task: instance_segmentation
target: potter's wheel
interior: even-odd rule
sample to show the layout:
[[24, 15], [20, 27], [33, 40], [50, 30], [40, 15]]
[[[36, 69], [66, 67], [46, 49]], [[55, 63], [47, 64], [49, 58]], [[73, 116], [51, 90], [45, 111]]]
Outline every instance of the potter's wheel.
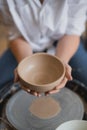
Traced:
[[22, 90], [19, 91], [11, 97], [6, 106], [6, 116], [9, 122], [18, 130], [53, 130], [59, 126], [62, 123], [69, 120], [80, 119], [84, 118], [83, 117], [84, 109], [83, 104], [81, 100], [78, 95], [73, 92], [67, 88], [64, 88], [58, 93], [50, 96], [52, 97], [57, 101], [60, 103], [61, 109], [60, 113], [56, 116], [52, 118], [48, 119], [40, 119], [37, 117], [36, 117], [29, 112], [29, 106], [31, 105], [32, 101], [38, 98], [38, 97], [33, 96], [29, 94]]

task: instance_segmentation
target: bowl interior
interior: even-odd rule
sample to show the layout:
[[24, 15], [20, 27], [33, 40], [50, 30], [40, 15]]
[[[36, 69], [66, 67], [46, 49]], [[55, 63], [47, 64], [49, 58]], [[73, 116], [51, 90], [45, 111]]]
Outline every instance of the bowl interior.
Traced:
[[42, 54], [35, 54], [30, 57], [25, 58], [19, 65], [18, 67], [18, 71], [19, 75], [22, 79], [28, 83], [34, 84], [37, 85], [42, 85], [51, 83], [57, 80], [63, 75], [64, 71], [64, 67], [62, 63], [61, 64], [60, 60], [53, 56], [46, 54], [40, 53]]

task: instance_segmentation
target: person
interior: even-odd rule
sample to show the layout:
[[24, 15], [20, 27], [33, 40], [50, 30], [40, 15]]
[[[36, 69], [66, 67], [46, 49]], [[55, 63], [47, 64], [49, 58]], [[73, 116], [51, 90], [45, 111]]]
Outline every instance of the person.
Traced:
[[[31, 55], [34, 53], [36, 53], [44, 51], [44, 52], [53, 54], [60, 58], [63, 63], [64, 63], [66, 70], [65, 76], [62, 82], [52, 90], [48, 92], [45, 93], [46, 95], [58, 92], [62, 88], [64, 87], [68, 80], [72, 80], [72, 76], [71, 73], [72, 69], [70, 65], [69, 66], [69, 62], [76, 52], [78, 53], [80, 47], [78, 46], [82, 46], [80, 43], [80, 37], [85, 28], [86, 14], [87, 3], [86, 0], [35, 0], [0, 0], [0, 17], [1, 17], [0, 21], [4, 24], [7, 34], [9, 42], [9, 46], [8, 50], [4, 53], [0, 59], [0, 88], [6, 82], [14, 79], [14, 75], [13, 73], [15, 68], [17, 67], [18, 63], [26, 57]], [[37, 96], [41, 95], [38, 93], [33, 91], [29, 91], [33, 95]], [[81, 55], [78, 54], [78, 58], [73, 62], [76, 63], [78, 59], [82, 60]], [[15, 79], [17, 82], [18, 74], [17, 76], [17, 71], [15, 71]], [[83, 66], [85, 66], [83, 61]], [[55, 48], [55, 44], [56, 42], [56, 46]], [[84, 72], [87, 74], [86, 72], [87, 70]], [[84, 57], [83, 60], [85, 60]]]

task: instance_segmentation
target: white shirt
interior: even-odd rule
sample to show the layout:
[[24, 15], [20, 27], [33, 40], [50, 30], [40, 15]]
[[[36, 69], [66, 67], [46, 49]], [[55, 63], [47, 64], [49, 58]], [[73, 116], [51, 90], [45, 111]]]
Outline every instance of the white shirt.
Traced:
[[46, 48], [50, 48], [52, 45], [53, 41], [60, 39], [64, 34], [72, 35], [71, 34], [77, 35], [81, 35], [84, 30], [86, 17], [87, 1], [87, 0], [44, 0], [43, 4], [41, 4], [39, 0], [0, 0], [0, 10], [4, 17], [2, 20], [4, 20], [4, 23], [8, 30], [9, 39], [14, 39], [20, 35], [22, 35], [26, 40], [32, 46], [33, 50], [37, 51], [41, 51]]

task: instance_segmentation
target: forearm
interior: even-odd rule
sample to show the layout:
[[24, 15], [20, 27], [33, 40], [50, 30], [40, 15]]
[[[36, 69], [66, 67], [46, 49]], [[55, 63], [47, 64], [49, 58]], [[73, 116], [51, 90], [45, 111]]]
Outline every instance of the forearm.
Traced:
[[56, 49], [56, 56], [57, 56], [63, 61], [66, 63], [68, 63], [72, 56], [74, 55], [78, 48], [80, 41], [80, 37], [75, 35], [67, 35], [63, 36], [59, 41]]
[[10, 42], [9, 45], [10, 48], [17, 61], [19, 62], [26, 57], [32, 54], [32, 50], [30, 46], [23, 38], [20, 37]]

